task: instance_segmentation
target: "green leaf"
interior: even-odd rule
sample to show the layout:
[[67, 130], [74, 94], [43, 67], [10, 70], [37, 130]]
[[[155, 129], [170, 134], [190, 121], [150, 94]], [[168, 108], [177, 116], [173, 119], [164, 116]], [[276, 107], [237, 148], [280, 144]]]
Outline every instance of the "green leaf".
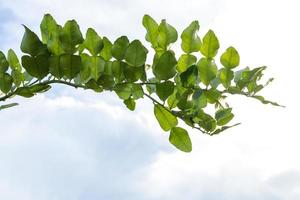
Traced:
[[195, 90], [195, 91], [192, 97], [194, 106], [194, 109], [197, 110], [203, 108], [205, 108], [207, 105], [207, 98], [203, 90], [202, 89], [199, 89]]
[[189, 54], [183, 54], [183, 56], [182, 54], [178, 60], [177, 69], [180, 73], [181, 73], [187, 70], [191, 65], [195, 64], [197, 60], [196, 56]]
[[65, 24], [60, 35], [60, 39], [62, 43], [62, 46], [65, 52], [71, 54], [75, 53], [76, 51], [76, 45], [81, 44], [84, 40], [81, 32], [79, 26], [75, 20], [68, 20]]
[[158, 27], [158, 35], [157, 39], [158, 43], [158, 46], [163, 49], [166, 50], [169, 44], [176, 42], [178, 35], [176, 29], [174, 27], [167, 23], [165, 19], [163, 19]]
[[221, 97], [222, 93], [217, 90], [218, 89], [212, 88], [203, 92], [205, 93], [205, 94], [209, 103], [213, 103], [212, 104], [217, 102]]
[[129, 110], [134, 111], [135, 109], [136, 104], [134, 99], [133, 98], [129, 98], [123, 101], [123, 102]]
[[201, 40], [197, 34], [198, 31], [200, 26], [198, 21], [194, 21], [182, 32], [181, 37], [182, 40], [181, 47], [184, 52], [188, 54], [190, 53], [199, 51], [201, 46]]
[[222, 126], [226, 124], [233, 119], [234, 115], [231, 113], [232, 109], [233, 108], [225, 108], [227, 109], [222, 109], [217, 111], [215, 114], [215, 118], [217, 121], [217, 125]]
[[132, 92], [131, 84], [129, 83], [121, 83], [123, 84], [119, 84], [115, 85], [114, 90], [119, 97], [120, 98], [124, 100], [128, 99], [131, 96]]
[[103, 47], [103, 44], [102, 39], [97, 33], [94, 29], [90, 28], [89, 27], [86, 33], [86, 38], [83, 43], [83, 44], [88, 51], [94, 56], [95, 56], [100, 52]]
[[158, 104], [157, 103], [154, 107], [154, 114], [159, 123], [161, 127], [164, 131], [168, 131], [170, 130], [178, 124], [177, 118], [172, 114], [170, 112], [172, 111], [166, 110], [168, 109]]
[[40, 26], [41, 33], [42, 37], [42, 40], [46, 45], [50, 39], [54, 36], [52, 35], [59, 34], [57, 33], [58, 29], [58, 26], [54, 18], [49, 14], [45, 14], [41, 23]]
[[183, 87], [190, 88], [190, 87], [194, 87], [197, 82], [198, 78], [198, 70], [196, 65], [193, 65], [191, 66], [184, 72], [180, 74], [181, 84], [182, 82]]
[[113, 61], [112, 66], [112, 71], [113, 75], [115, 78], [116, 83], [120, 83], [121, 82], [125, 79], [124, 72], [124, 68], [126, 67], [126, 63], [125, 63], [121, 61]]
[[197, 115], [198, 121], [199, 126], [203, 128], [204, 130], [205, 128], [205, 131], [211, 132], [215, 130], [216, 126], [216, 120], [211, 116], [207, 114], [202, 111], [201, 113], [200, 111], [198, 117]]
[[11, 75], [13, 79], [13, 83], [17, 86], [15, 87], [19, 87], [21, 84], [21, 83], [25, 81], [25, 77], [24, 77], [23, 73], [20, 73], [22, 72], [16, 70], [12, 70]]
[[124, 100], [125, 100], [132, 96], [134, 100], [135, 99], [138, 99], [142, 97], [143, 97], [143, 90], [141, 86], [142, 85], [131, 83], [120, 83], [122, 84], [117, 84], [114, 86], [114, 90], [119, 97], [120, 98]]
[[3, 93], [7, 94], [11, 89], [12, 88], [13, 78], [7, 73], [0, 73], [0, 89]]
[[54, 56], [49, 57], [49, 70], [51, 74], [52, 75], [56, 78], [61, 79], [63, 77], [63, 73], [61, 68], [60, 65], [60, 56], [58, 56], [52, 55]]
[[231, 81], [234, 77], [234, 75], [233, 71], [230, 70], [230, 69], [222, 68], [224, 69], [220, 69], [219, 72], [219, 79], [223, 86], [226, 88], [230, 87], [231, 83]]
[[11, 48], [10, 50], [9, 48], [8, 53], [7, 59], [10, 66], [12, 70], [15, 70], [21, 72], [22, 68], [19, 62], [19, 60], [17, 56], [13, 50]]
[[15, 90], [16, 95], [23, 96], [21, 97], [29, 98], [35, 95], [34, 94], [28, 87], [19, 87], [21, 88], [17, 88], [16, 92]]
[[126, 36], [122, 36], [118, 38], [114, 43], [112, 47], [111, 53], [112, 51], [112, 56], [118, 60], [123, 60], [128, 46], [129, 45], [129, 41], [127, 37]]
[[35, 56], [39, 54], [43, 54], [43, 53], [47, 52], [47, 48], [40, 40], [37, 35], [24, 25], [23, 25], [25, 29], [25, 34], [24, 32], [23, 38], [21, 44], [21, 51], [24, 53], [30, 54], [31, 56]]
[[114, 86], [115, 84], [114, 77], [110, 75], [104, 74], [102, 74], [99, 78], [97, 82], [100, 85], [105, 89], [107, 90], [111, 90]]
[[152, 46], [154, 49], [157, 48], [158, 43], [157, 45], [158, 29], [158, 25], [156, 21], [148, 15], [144, 15], [142, 22], [143, 26], [146, 28], [147, 32], [145, 38], [146, 40], [152, 44]]
[[112, 47], [112, 44], [107, 37], [103, 37], [103, 47], [100, 53], [100, 55], [104, 60], [109, 61], [111, 59], [112, 55], [111, 51]]
[[184, 129], [180, 127], [173, 127], [171, 130], [169, 138], [170, 143], [172, 144], [178, 149], [184, 152], [191, 152], [192, 150], [192, 145], [188, 132]]
[[140, 66], [144, 65], [145, 63], [148, 51], [142, 44], [139, 40], [134, 40], [129, 44], [125, 54], [125, 59], [127, 63], [131, 66], [137, 67]]
[[177, 61], [174, 54], [170, 51], [166, 51], [159, 57], [157, 62], [153, 67], [153, 72], [156, 78], [160, 80], [167, 80], [171, 78], [176, 74], [176, 70], [175, 70], [177, 62]]
[[212, 30], [209, 30], [206, 34], [203, 39], [203, 42], [201, 46], [200, 51], [204, 56], [208, 58], [212, 58], [216, 55], [219, 48], [219, 42], [215, 34]]
[[90, 80], [86, 83], [85, 84], [86, 87], [95, 91], [96, 92], [102, 92], [103, 90], [103, 88], [99, 86], [97, 82], [93, 79]]
[[41, 83], [39, 84], [34, 85], [30, 87], [29, 86], [30, 91], [34, 93], [42, 93], [47, 91], [51, 89], [51, 86], [46, 84]]
[[215, 130], [214, 132], [210, 133], [210, 135], [215, 135], [220, 133], [228, 129], [236, 126], [241, 124], [242, 123], [238, 123], [230, 126], [223, 126], [220, 128]]
[[16, 106], [19, 104], [17, 103], [11, 103], [9, 104], [1, 105], [0, 108], [0, 110], [6, 109], [11, 107]]
[[197, 64], [199, 72], [200, 80], [200, 81], [207, 86], [209, 85], [211, 81], [215, 78], [217, 74], [217, 70], [218, 70], [216, 65], [213, 60], [205, 58], [201, 58], [199, 62]]
[[4, 53], [1, 51], [0, 52], [0, 73], [4, 73], [8, 70], [9, 64], [6, 58]]
[[77, 76], [80, 71], [80, 70], [82, 67], [81, 57], [76, 55], [64, 54], [60, 56], [60, 66], [62, 74], [68, 79], [72, 79], [76, 76]]
[[30, 75], [39, 79], [41, 79], [48, 75], [49, 71], [49, 65], [48, 56], [42, 55], [40, 55], [35, 57], [31, 57], [26, 55], [22, 57], [22, 64], [23, 66]]
[[231, 47], [227, 48], [225, 52], [221, 55], [220, 60], [221, 64], [226, 68], [230, 69], [234, 68], [238, 66], [240, 61], [240, 57], [237, 51], [234, 47]]
[[131, 85], [132, 91], [132, 96], [135, 100], [136, 99], [142, 98], [144, 93], [143, 90], [142, 86], [139, 84], [132, 83]]
[[251, 96], [254, 98], [260, 101], [261, 103], [266, 104], [270, 104], [275, 106], [286, 107], [275, 102], [267, 100], [263, 97], [258, 95], [254, 95], [256, 96]]
[[50, 52], [55, 55], [61, 55], [65, 53], [64, 46], [62, 43], [61, 37], [63, 29], [60, 25], [56, 25], [56, 29], [51, 32], [49, 36], [49, 38], [47, 42], [47, 47]]
[[174, 91], [174, 87], [175, 87], [173, 82], [171, 81], [164, 81], [166, 82], [158, 83], [156, 86], [156, 92], [159, 98], [163, 101], [165, 101]]

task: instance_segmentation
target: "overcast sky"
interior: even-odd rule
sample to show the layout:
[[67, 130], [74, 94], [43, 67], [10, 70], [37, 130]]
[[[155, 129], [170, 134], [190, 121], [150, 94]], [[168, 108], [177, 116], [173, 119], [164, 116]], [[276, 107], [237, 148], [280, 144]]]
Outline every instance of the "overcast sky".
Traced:
[[229, 103], [234, 107], [235, 122], [243, 122], [241, 125], [214, 137], [203, 135], [194, 130], [190, 130], [193, 144], [193, 152], [189, 154], [180, 152], [168, 143], [168, 135], [161, 130], [153, 115], [152, 104], [146, 99], [138, 100], [136, 112], [129, 112], [115, 94], [109, 92], [100, 94], [58, 86], [46, 94], [39, 95], [31, 99], [15, 98], [11, 102], [19, 102], [19, 106], [0, 112], [0, 199], [7, 200], [96, 200], [100, 199], [119, 200], [159, 200], [163, 199], [184, 200], [300, 200], [300, 165], [299, 96], [299, 83], [300, 63], [299, 59], [300, 31], [299, 25], [300, 13], [300, 6], [297, 0], [255, 0], [250, 1], [230, 0], [88, 0], [81, 1], [71, 0], [20, 0], [8, 1], [0, 0], [0, 49], [6, 52], [11, 47], [18, 52], [23, 32], [22, 23], [38, 32], [40, 22], [44, 13], [51, 13], [61, 25], [68, 19], [75, 19], [80, 23], [83, 34], [88, 27], [94, 27], [100, 35], [107, 36], [113, 40], [122, 35], [128, 35], [130, 39], [138, 38], [144, 41], [145, 31], [141, 23], [142, 16], [146, 13], [158, 20], [164, 18], [180, 32], [193, 20], [199, 20], [201, 37], [209, 29], [213, 29], [218, 37], [221, 44], [219, 53], [231, 45], [237, 48], [241, 56], [241, 68], [246, 66], [255, 67], [265, 65], [269, 67], [266, 73], [266, 77], [275, 77], [275, 81], [262, 93], [269, 99], [275, 100], [287, 106], [285, 109], [261, 104], [257, 101], [239, 97], [229, 98]]

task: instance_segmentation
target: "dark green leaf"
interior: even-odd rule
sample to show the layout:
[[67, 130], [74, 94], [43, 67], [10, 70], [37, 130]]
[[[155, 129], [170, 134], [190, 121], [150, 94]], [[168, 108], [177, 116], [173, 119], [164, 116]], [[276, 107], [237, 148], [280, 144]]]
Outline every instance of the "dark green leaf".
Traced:
[[0, 90], [4, 93], [6, 94], [7, 93], [11, 90], [13, 81], [13, 78], [7, 73], [0, 73]]
[[114, 77], [110, 75], [104, 74], [102, 74], [99, 78], [97, 82], [100, 85], [105, 89], [110, 90], [114, 87], [115, 84]]
[[8, 70], [9, 64], [6, 58], [4, 53], [1, 51], [0, 52], [0, 73], [4, 73]]
[[170, 51], [167, 51], [161, 55], [158, 59], [157, 63], [153, 66], [153, 72], [156, 78], [160, 80], [167, 80], [173, 77], [176, 73], [175, 66], [176, 68], [177, 61], [174, 54]]
[[85, 85], [86, 87], [95, 91], [96, 92], [102, 92], [103, 91], [102, 87], [100, 87], [94, 79], [89, 80], [86, 84], [85, 82]]
[[184, 72], [180, 74], [180, 77], [183, 87], [190, 88], [190, 87], [194, 87], [197, 82], [198, 78], [198, 70], [196, 65], [193, 65], [191, 66]]
[[30, 54], [31, 56], [35, 56], [39, 54], [41, 54], [47, 52], [47, 48], [46, 45], [43, 44], [35, 33], [33, 32], [24, 25], [25, 31], [21, 44], [21, 51], [24, 53]]
[[86, 33], [86, 38], [83, 43], [83, 44], [87, 50], [88, 49], [90, 53], [94, 56], [95, 56], [100, 52], [103, 47], [103, 44], [102, 39], [97, 33], [94, 29], [90, 28], [89, 28]]
[[76, 55], [64, 54], [60, 56], [60, 65], [62, 74], [68, 79], [72, 79], [76, 76], [77, 76], [80, 71], [80, 70], [82, 67], [81, 57]]
[[41, 79], [48, 75], [49, 71], [49, 67], [48, 56], [42, 55], [40, 55], [36, 57], [24, 56], [22, 58], [22, 64], [23, 66], [30, 75], [39, 79]]
[[13, 106], [17, 106], [19, 104], [17, 103], [9, 103], [11, 104], [2, 105], [0, 106], [0, 110], [1, 110], [13, 107]]
[[163, 101], [164, 101], [173, 93], [174, 89], [174, 83], [170, 81], [164, 81], [166, 82], [158, 83], [156, 86], [156, 92], [159, 98]]
[[29, 98], [35, 95], [34, 94], [28, 87], [21, 87], [19, 88], [15, 91], [16, 95], [22, 96], [23, 97]]

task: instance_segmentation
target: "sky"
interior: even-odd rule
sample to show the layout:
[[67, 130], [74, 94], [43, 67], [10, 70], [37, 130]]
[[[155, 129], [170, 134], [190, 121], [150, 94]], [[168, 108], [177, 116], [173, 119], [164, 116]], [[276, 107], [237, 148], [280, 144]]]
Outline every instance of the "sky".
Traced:
[[219, 135], [212, 137], [201, 134], [195, 130], [189, 130], [193, 144], [193, 152], [188, 154], [179, 151], [169, 144], [168, 135], [161, 130], [153, 114], [152, 103], [146, 99], [138, 100], [136, 112], [128, 111], [114, 93], [109, 92], [98, 94], [88, 91], [58, 86], [53, 87], [50, 92], [27, 99], [17, 97], [7, 102], [19, 102], [19, 106], [2, 111], [0, 117], [0, 199], [11, 200], [63, 200], [67, 199], [82, 200], [110, 199], [139, 200], [183, 199], [196, 200], [296, 200], [300, 199], [300, 133], [298, 128], [299, 112], [299, 89], [297, 81], [300, 73], [299, 60], [300, 30], [299, 25], [300, 13], [298, 0], [254, 0], [250, 1], [230, 0], [121, 0], [87, 0], [83, 1], [69, 0], [20, 0], [8, 1], [0, 0], [0, 49], [5, 52], [10, 48], [15, 49], [20, 56], [19, 46], [23, 32], [21, 24], [25, 24], [33, 30], [39, 33], [39, 25], [44, 13], [51, 13], [61, 25], [68, 19], [76, 19], [80, 25], [83, 34], [88, 27], [94, 27], [100, 35], [107, 36], [112, 40], [122, 35], [127, 35], [131, 40], [137, 38], [144, 41], [145, 31], [141, 23], [142, 17], [146, 13], [159, 20], [164, 18], [180, 32], [193, 20], [199, 20], [201, 37], [209, 29], [214, 30], [219, 39], [221, 46], [218, 55], [229, 46], [234, 46], [241, 54], [241, 68], [248, 67], [268, 66], [266, 77], [275, 77], [275, 81], [261, 93], [268, 98], [284, 104], [286, 108], [275, 107], [261, 104], [257, 101], [235, 96], [228, 99], [236, 116], [233, 122], [242, 122], [242, 124]]

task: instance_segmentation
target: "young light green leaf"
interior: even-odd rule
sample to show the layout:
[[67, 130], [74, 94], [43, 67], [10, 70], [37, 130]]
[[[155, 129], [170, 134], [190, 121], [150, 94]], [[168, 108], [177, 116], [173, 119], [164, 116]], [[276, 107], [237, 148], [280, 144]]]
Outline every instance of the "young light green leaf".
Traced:
[[219, 48], [219, 43], [218, 39], [215, 34], [212, 30], [209, 30], [206, 34], [203, 39], [203, 42], [200, 48], [200, 52], [206, 57], [211, 59], [212, 58], [216, 55]]
[[118, 60], [123, 60], [128, 46], [129, 45], [129, 41], [127, 37], [126, 36], [122, 36], [118, 38], [114, 43], [112, 47], [112, 56]]
[[18, 87], [22, 84], [21, 83], [25, 81], [25, 77], [24, 77], [23, 73], [20, 73], [22, 72], [16, 70], [12, 70], [11, 75], [13, 79], [13, 82], [17, 88]]
[[129, 98], [123, 101], [123, 102], [129, 110], [134, 111], [135, 109], [136, 104], [134, 99], [133, 98]]
[[103, 44], [102, 39], [97, 33], [94, 29], [90, 28], [89, 27], [86, 33], [86, 38], [83, 43], [84, 47], [94, 56], [95, 56], [100, 52], [103, 47]]
[[143, 26], [146, 28], [147, 32], [145, 38], [146, 40], [152, 44], [152, 46], [154, 49], [157, 48], [158, 43], [157, 45], [158, 29], [158, 25], [156, 21], [148, 15], [144, 15], [142, 22]]
[[7, 58], [10, 66], [12, 70], [15, 70], [21, 72], [22, 68], [19, 62], [19, 60], [17, 56], [13, 50], [11, 49], [8, 50], [8, 54]]
[[158, 27], [158, 35], [157, 39], [158, 43], [158, 46], [163, 49], [166, 50], [169, 44], [176, 42], [178, 35], [176, 29], [174, 27], [167, 23], [165, 19], [163, 19]]
[[166, 109], [168, 108], [163, 107], [160, 105], [156, 104], [154, 107], [154, 112], [155, 116], [159, 123], [161, 127], [164, 131], [168, 131], [170, 130], [178, 124], [177, 118], [172, 114], [169, 112], [172, 112]]
[[52, 35], [57, 35], [58, 27], [58, 26], [54, 18], [49, 14], [45, 14], [40, 25], [40, 27], [42, 38], [42, 40], [46, 45], [50, 39], [54, 36]]
[[160, 80], [167, 80], [173, 77], [176, 73], [175, 66], [176, 68], [177, 61], [174, 54], [170, 51], [166, 51], [158, 58], [157, 62], [153, 67], [153, 72], [156, 78]]
[[217, 74], [217, 70], [218, 70], [216, 65], [213, 60], [206, 58], [201, 58], [199, 62], [197, 64], [199, 72], [199, 74], [201, 82], [207, 86], [209, 85], [211, 81], [215, 78]]
[[144, 65], [145, 63], [148, 51], [142, 44], [139, 40], [133, 40], [128, 46], [125, 55], [125, 59], [127, 63], [131, 66], [138, 67]]
[[173, 127], [171, 130], [169, 138], [170, 143], [174, 145], [176, 148], [184, 152], [191, 152], [192, 150], [192, 145], [191, 140], [187, 131], [184, 129], [180, 127]]
[[66, 53], [72, 54], [76, 52], [76, 45], [81, 44], [84, 40], [79, 26], [75, 20], [68, 20], [62, 29], [60, 36], [61, 44], [63, 48]]
[[230, 87], [231, 83], [231, 81], [234, 77], [234, 75], [233, 71], [232, 71], [229, 69], [223, 68], [219, 70], [219, 79], [223, 86], [226, 88]]
[[111, 51], [112, 47], [112, 43], [110, 41], [107, 37], [103, 37], [102, 42], [103, 40], [103, 47], [100, 53], [100, 55], [104, 60], [108, 61], [110, 60], [112, 56]]
[[183, 54], [183, 56], [182, 54], [178, 60], [177, 69], [178, 70], [180, 74], [181, 73], [187, 70], [191, 65], [195, 64], [197, 60], [196, 56], [189, 54]]
[[182, 40], [181, 47], [184, 52], [188, 54], [190, 53], [199, 51], [201, 46], [201, 40], [199, 36], [197, 34], [198, 31], [200, 26], [198, 21], [194, 21], [182, 32], [181, 37]]
[[238, 66], [240, 61], [240, 57], [237, 51], [234, 47], [230, 47], [228, 48], [227, 48], [225, 52], [221, 55], [220, 60], [221, 63], [225, 68], [229, 68], [230, 69], [234, 68]]

